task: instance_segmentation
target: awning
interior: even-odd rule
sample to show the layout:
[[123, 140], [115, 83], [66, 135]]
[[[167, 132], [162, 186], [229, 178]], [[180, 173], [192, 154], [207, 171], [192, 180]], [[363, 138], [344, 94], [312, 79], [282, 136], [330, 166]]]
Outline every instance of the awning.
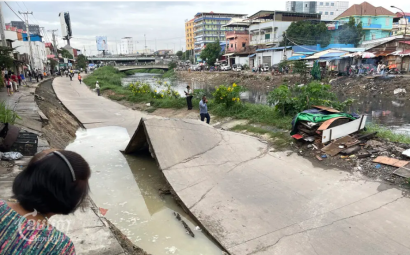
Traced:
[[328, 58], [339, 57], [346, 54], [346, 52], [331, 52], [326, 54], [325, 54], [319, 57], [320, 59], [324, 58]]
[[224, 56], [231, 56], [235, 54], [233, 53], [229, 53], [227, 54], [222, 55]]
[[343, 58], [339, 57], [334, 57], [332, 58], [328, 58], [322, 59], [322, 58], [317, 61], [321, 62], [328, 62], [336, 60], [339, 60]]
[[290, 60], [298, 60], [306, 58], [306, 56], [304, 55], [301, 55], [297, 56], [293, 56], [287, 59]]
[[380, 51], [378, 52], [372, 52], [374, 53], [376, 57], [383, 56], [387, 56], [387, 55], [392, 53], [395, 51]]
[[247, 56], [250, 58], [257, 56], [256, 55], [256, 54], [252, 54], [252, 55]]
[[[259, 49], [255, 51], [258, 52], [265, 51], [274, 50], [281, 50], [285, 49], [285, 47], [271, 47], [273, 48]], [[286, 46], [286, 50], [287, 49], [291, 48], [293, 46]]]
[[55, 58], [55, 55], [47, 55], [47, 59], [50, 59]]
[[399, 43], [409, 44], [410, 46], [410, 41], [399, 41]]
[[310, 55], [314, 54], [317, 52], [293, 52], [297, 54]]

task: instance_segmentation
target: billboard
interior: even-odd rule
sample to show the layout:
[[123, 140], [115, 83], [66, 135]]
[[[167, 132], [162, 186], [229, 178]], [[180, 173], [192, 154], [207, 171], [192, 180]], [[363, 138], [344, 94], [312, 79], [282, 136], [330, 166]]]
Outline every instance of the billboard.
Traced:
[[108, 50], [107, 37], [105, 36], [98, 36], [96, 37], [97, 49], [99, 51], [106, 51]]
[[62, 37], [68, 39], [66, 38], [71, 38], [72, 36], [71, 24], [69, 12], [63, 12], [59, 13], [61, 28]]

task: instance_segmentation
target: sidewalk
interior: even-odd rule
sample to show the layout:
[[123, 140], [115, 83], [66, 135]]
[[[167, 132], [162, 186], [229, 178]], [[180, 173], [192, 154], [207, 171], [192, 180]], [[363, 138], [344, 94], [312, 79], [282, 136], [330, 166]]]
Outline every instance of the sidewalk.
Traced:
[[[51, 222], [69, 221], [69, 230], [64, 232], [71, 238], [75, 246], [77, 254], [97, 255], [104, 254], [110, 255], [125, 254], [118, 241], [110, 230], [107, 222], [98, 216], [98, 208], [94, 205], [92, 201], [89, 201], [89, 206], [84, 212], [78, 211], [73, 215], [65, 216], [55, 216], [50, 219]], [[17, 112], [21, 119], [17, 121], [15, 125], [23, 129], [38, 134], [38, 153], [49, 148], [49, 144], [42, 136], [42, 128], [43, 124], [40, 116], [41, 112], [38, 107], [35, 101], [35, 90], [40, 83], [28, 83], [29, 87], [19, 87], [20, 92], [13, 93], [13, 96], [8, 96], [5, 88], [0, 89], [0, 101], [4, 101]], [[8, 161], [0, 161], [0, 199], [7, 200], [12, 196], [12, 184], [15, 177], [28, 163], [31, 157], [25, 157], [14, 162]], [[41, 82], [51, 79], [48, 77]]]

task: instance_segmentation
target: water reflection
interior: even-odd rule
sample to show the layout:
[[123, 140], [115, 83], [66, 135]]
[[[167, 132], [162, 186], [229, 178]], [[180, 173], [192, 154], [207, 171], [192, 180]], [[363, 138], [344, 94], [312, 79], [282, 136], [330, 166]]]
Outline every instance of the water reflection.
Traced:
[[[155, 162], [148, 154], [139, 156], [131, 155], [124, 156], [120, 151], [125, 148], [130, 138], [125, 128], [117, 127], [104, 127], [95, 129], [81, 130], [77, 131], [77, 139], [66, 148], [75, 151], [80, 154], [90, 163], [92, 174], [90, 181], [91, 196], [98, 207], [108, 209], [106, 217], [114, 224], [135, 244], [151, 254], [179, 254], [184, 255], [221, 254], [220, 249], [201, 232], [195, 230], [195, 223], [175, 202], [171, 196], [167, 195], [162, 198], [158, 193], [158, 189], [165, 186], [165, 182]], [[188, 235], [180, 222], [174, 218], [173, 212], [178, 212], [195, 234], [194, 238]]]

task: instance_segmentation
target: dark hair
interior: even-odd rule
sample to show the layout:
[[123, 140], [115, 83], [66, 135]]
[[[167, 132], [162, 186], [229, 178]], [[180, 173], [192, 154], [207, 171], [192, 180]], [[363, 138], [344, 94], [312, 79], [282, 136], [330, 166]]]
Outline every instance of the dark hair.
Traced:
[[40, 153], [33, 157], [26, 168], [14, 179], [13, 188], [14, 197], [26, 211], [32, 211], [36, 210], [43, 214], [51, 213], [58, 214], [68, 214], [74, 212], [83, 202], [87, 196], [89, 191], [89, 185], [88, 180], [91, 174], [89, 166], [82, 156], [74, 152], [65, 150], [57, 151], [64, 156], [72, 166], [76, 180], [74, 182], [72, 173], [67, 163], [59, 156], [53, 153], [51, 149]]

